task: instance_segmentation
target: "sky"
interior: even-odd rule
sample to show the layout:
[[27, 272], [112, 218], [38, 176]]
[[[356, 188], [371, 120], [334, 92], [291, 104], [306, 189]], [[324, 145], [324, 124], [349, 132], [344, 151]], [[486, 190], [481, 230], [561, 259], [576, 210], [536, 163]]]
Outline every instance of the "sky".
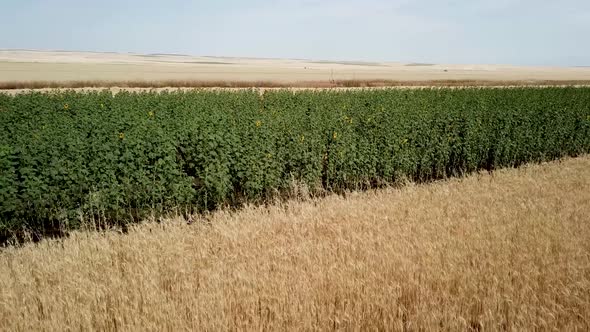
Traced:
[[151, 0], [0, 0], [0, 49], [28, 49], [190, 54], [195, 55], [282, 58], [299, 58], [323, 60], [394, 61], [431, 63], [590, 66], [590, 0], [337, 0], [219, 0], [215, 1]]

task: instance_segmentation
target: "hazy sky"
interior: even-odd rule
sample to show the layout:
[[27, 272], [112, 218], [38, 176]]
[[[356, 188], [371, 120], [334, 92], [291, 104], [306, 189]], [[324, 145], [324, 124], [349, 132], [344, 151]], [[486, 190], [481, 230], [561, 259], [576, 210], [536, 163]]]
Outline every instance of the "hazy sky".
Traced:
[[590, 0], [446, 0], [298, 0], [249, 0], [186, 1], [180, 0], [157, 1], [143, 0], [0, 0], [0, 48], [22, 48], [157, 53], [178, 53], [200, 55], [303, 58], [341, 60], [378, 60], [444, 63], [508, 63], [522, 65], [590, 65]]

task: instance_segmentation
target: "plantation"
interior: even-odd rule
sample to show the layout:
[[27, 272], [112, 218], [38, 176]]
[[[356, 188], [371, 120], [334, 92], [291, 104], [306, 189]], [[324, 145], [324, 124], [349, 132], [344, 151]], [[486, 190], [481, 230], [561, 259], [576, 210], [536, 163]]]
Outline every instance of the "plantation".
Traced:
[[288, 90], [268, 91], [261, 95], [258, 91], [196, 91], [152, 93], [68, 92], [19, 94], [14, 96], [0, 95], [0, 237], [2, 241], [25, 230], [44, 235], [80, 227], [82, 223], [91, 221], [100, 225], [123, 224], [170, 211], [189, 213], [252, 201], [261, 201], [287, 193], [295, 186], [307, 188], [311, 193], [335, 192], [386, 185], [402, 180], [427, 181], [484, 169], [491, 170], [590, 152], [590, 88], [560, 88], [360, 90], [355, 91], [313, 90], [294, 92]]

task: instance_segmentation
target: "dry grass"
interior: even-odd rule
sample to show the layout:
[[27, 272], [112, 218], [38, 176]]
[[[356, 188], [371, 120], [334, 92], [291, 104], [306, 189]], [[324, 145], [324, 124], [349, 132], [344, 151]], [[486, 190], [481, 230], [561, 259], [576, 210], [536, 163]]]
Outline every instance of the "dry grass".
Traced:
[[9, 248], [0, 253], [0, 330], [282, 330], [517, 330], [590, 330], [590, 156], [553, 163], [476, 175], [431, 184], [384, 190], [264, 207], [249, 207], [237, 213], [218, 212], [187, 225], [180, 220], [140, 225], [127, 234], [82, 232], [62, 241], [46, 241], [21, 248]]
[[215, 81], [193, 80], [129, 81], [110, 81], [92, 80], [90, 81], [10, 81], [0, 82], [0, 90], [31, 89], [64, 88], [109, 88], [113, 87], [124, 88], [207, 88], [211, 87], [238, 88], [260, 87], [267, 88], [285, 88], [289, 87], [304, 88], [364, 87], [385, 87], [408, 86], [569, 86], [590, 85], [590, 81], [580, 80], [503, 80], [499, 81], [493, 80], [429, 80], [425, 81], [417, 80], [408, 81], [382, 80], [347, 80], [283, 82], [273, 81], [227, 81], [219, 80]]

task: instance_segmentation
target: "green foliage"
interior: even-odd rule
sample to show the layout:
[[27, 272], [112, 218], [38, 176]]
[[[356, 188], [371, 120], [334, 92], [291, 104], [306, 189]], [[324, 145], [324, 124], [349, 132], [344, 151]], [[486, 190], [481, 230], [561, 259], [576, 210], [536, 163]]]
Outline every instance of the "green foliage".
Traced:
[[305, 184], [311, 191], [361, 189], [395, 182], [403, 178], [424, 181], [485, 169], [489, 170], [590, 152], [590, 88], [524, 88], [490, 89], [464, 89], [432, 89], [332, 91], [309, 90], [298, 92], [283, 90], [260, 94], [253, 90], [234, 92], [213, 91], [121, 93], [91, 92], [31, 93], [0, 97], [0, 237], [4, 239], [23, 230], [44, 234], [76, 228], [84, 221], [112, 224], [121, 224], [172, 210], [187, 212], [214, 209], [220, 205], [262, 200], [289, 189], [293, 182]]

